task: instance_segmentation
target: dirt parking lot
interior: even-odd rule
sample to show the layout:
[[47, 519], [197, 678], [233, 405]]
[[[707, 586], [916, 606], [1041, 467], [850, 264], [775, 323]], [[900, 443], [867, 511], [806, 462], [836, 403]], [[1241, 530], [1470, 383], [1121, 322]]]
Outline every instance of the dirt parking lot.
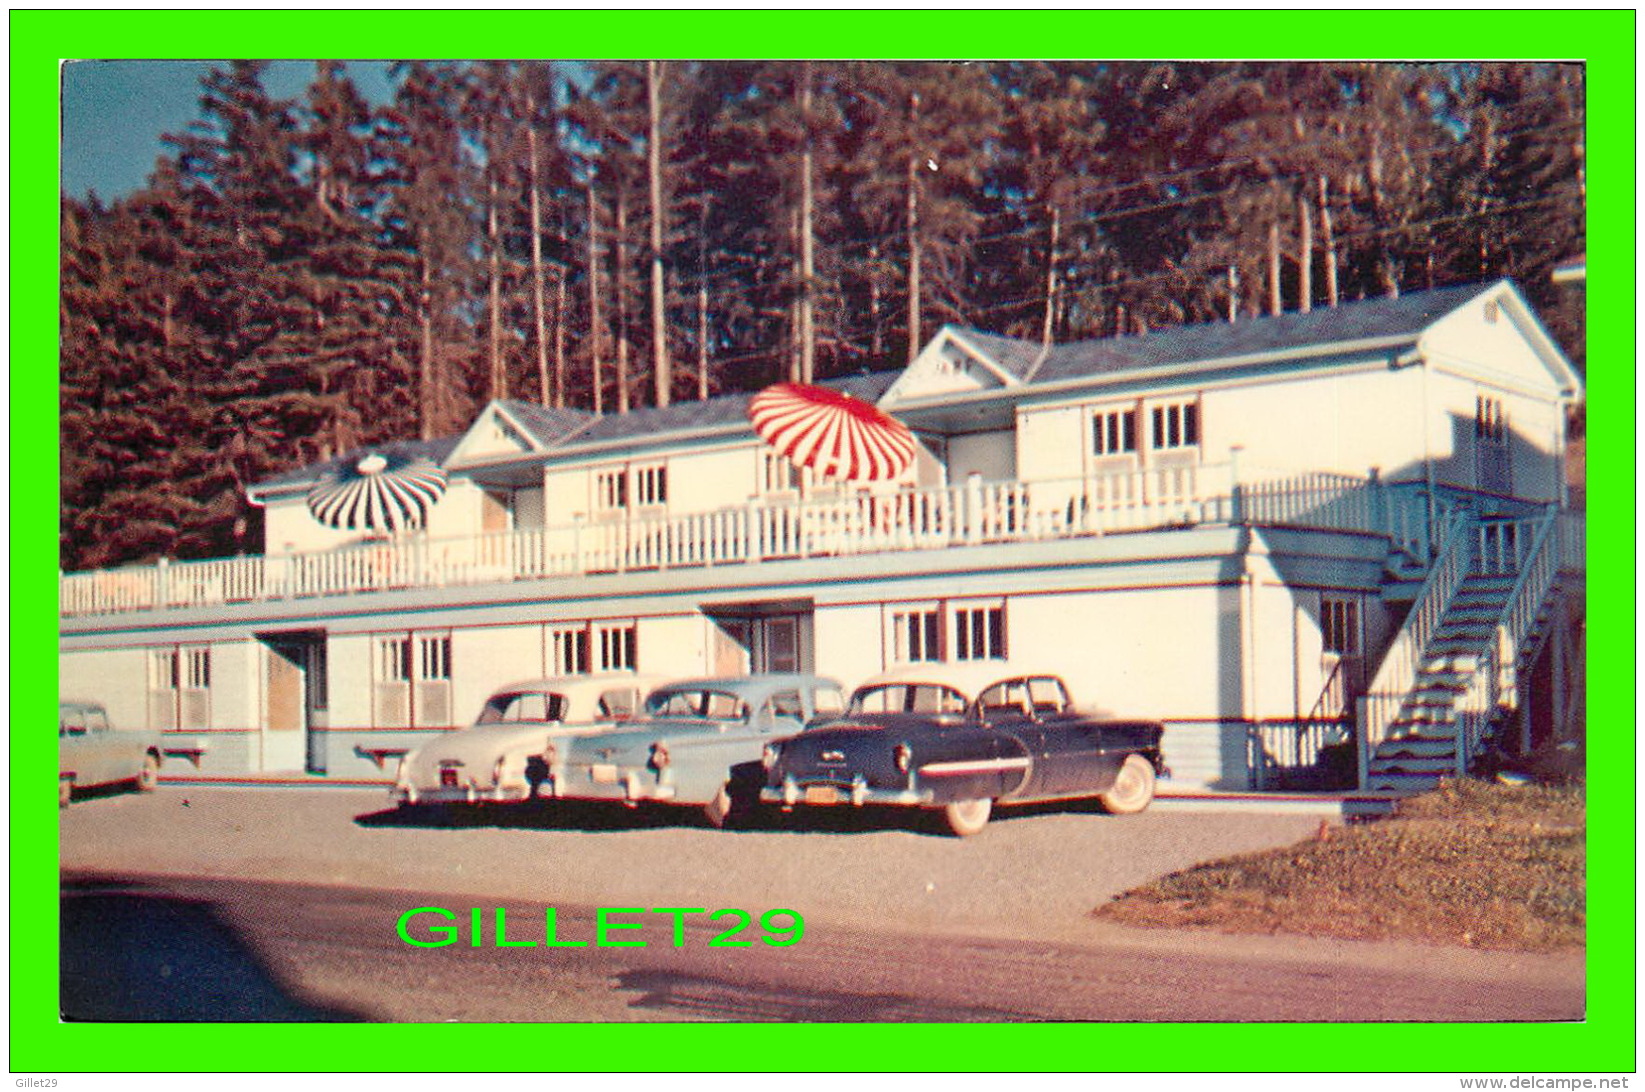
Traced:
[[599, 905], [702, 905], [797, 909], [809, 920], [882, 926], [891, 918], [905, 930], [1078, 939], [1098, 927], [1086, 917], [1095, 905], [1140, 882], [1200, 861], [1295, 841], [1317, 830], [1315, 815], [1151, 812], [1115, 818], [1086, 807], [1005, 812], [980, 835], [963, 841], [912, 828], [908, 813], [814, 812], [784, 820], [776, 813], [760, 817], [747, 830], [713, 831], [688, 810], [569, 807], [523, 813], [491, 809], [468, 821], [392, 811], [385, 792], [369, 790], [166, 786], [150, 796], [114, 795], [78, 801], [62, 815], [61, 864], [66, 868], [345, 884]]

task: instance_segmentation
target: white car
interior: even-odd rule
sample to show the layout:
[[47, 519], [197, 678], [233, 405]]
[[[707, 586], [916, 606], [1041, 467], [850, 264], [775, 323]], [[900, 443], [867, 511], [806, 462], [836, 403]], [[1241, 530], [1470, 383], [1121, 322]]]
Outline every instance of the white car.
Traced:
[[475, 804], [525, 801], [531, 798], [548, 770], [542, 758], [554, 739], [601, 733], [621, 727], [641, 713], [645, 696], [666, 680], [627, 673], [612, 673], [527, 680], [499, 688], [487, 701], [474, 726], [440, 736], [404, 755], [392, 795], [402, 804]]
[[60, 784], [60, 806], [67, 807], [76, 789], [128, 781], [139, 791], [151, 791], [157, 786], [161, 761], [160, 734], [148, 731], [120, 731], [113, 728], [103, 705], [89, 701], [60, 700], [59, 746]]

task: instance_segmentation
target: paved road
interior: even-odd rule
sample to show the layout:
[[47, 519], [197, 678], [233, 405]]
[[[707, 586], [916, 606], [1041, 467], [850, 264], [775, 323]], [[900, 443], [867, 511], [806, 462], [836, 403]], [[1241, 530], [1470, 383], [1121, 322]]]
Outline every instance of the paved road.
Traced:
[[[1318, 817], [1149, 813], [1123, 819], [1042, 809], [1010, 817], [965, 842], [902, 829], [900, 816], [870, 817], [866, 830], [827, 815], [802, 828], [715, 832], [674, 814], [587, 808], [447, 827], [383, 810], [381, 794], [338, 790], [165, 789], [149, 797], [115, 796], [78, 802], [62, 816], [66, 937], [65, 1001], [93, 1006], [77, 1016], [133, 1016], [96, 1006], [191, 1006], [202, 1017], [426, 1020], [1021, 1020], [1411, 1020], [1575, 1019], [1583, 1014], [1581, 955], [1523, 956], [1397, 945], [1127, 930], [1092, 921], [1089, 909], [1137, 881], [1207, 858], [1293, 841], [1314, 829]], [[808, 922], [803, 940], [790, 947], [717, 948], [701, 916], [683, 919], [681, 947], [671, 943], [670, 919], [652, 916], [645, 948], [497, 948], [491, 942], [416, 949], [395, 937], [394, 920], [413, 906], [446, 906], [466, 924], [470, 907], [506, 908], [509, 939], [540, 939], [545, 906], [557, 907], [558, 938], [593, 938], [595, 907], [796, 908]]]

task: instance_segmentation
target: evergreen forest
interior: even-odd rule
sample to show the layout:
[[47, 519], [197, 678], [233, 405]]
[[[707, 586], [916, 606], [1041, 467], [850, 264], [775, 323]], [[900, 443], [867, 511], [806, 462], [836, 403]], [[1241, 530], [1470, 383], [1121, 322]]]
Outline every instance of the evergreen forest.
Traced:
[[224, 64], [201, 81], [198, 119], [168, 141], [144, 189], [115, 198], [61, 201], [61, 563], [66, 570], [259, 551], [262, 538], [245, 486], [376, 442], [459, 434], [492, 398], [617, 413], [764, 385], [900, 367], [946, 322], [1038, 340], [1138, 336], [1174, 324], [1233, 321], [1446, 285], [1512, 276], [1579, 362], [1581, 312], [1553, 288], [1551, 269], [1584, 253], [1584, 77], [1581, 65], [1305, 63], [415, 62], [394, 64], [392, 100], [368, 102], [342, 63], [322, 62], [300, 98], [272, 98], [261, 61]]

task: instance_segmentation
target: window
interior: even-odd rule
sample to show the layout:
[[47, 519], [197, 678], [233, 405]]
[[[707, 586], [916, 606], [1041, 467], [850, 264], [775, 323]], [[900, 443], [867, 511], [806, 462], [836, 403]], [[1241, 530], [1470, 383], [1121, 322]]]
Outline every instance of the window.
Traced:
[[1184, 402], [1155, 406], [1152, 410], [1152, 432], [1150, 442], [1152, 449], [1163, 450], [1197, 446], [1199, 442], [1197, 403]]
[[626, 468], [616, 470], [598, 472], [595, 477], [596, 507], [598, 511], [612, 511], [628, 508], [628, 478]]
[[452, 642], [450, 633], [398, 634], [380, 637], [375, 642], [374, 722], [377, 727], [450, 727], [452, 718], [451, 705]]
[[1324, 651], [1331, 654], [1354, 655], [1359, 652], [1359, 620], [1358, 603], [1354, 599], [1323, 597], [1321, 605], [1321, 625]]
[[1006, 612], [1003, 601], [997, 599], [937, 603], [926, 605], [899, 604], [889, 608], [887, 644], [891, 664], [1004, 660], [1008, 653]]
[[589, 642], [587, 626], [580, 625], [575, 627], [558, 627], [550, 629], [550, 649], [551, 665], [548, 674], [559, 676], [589, 674]]
[[636, 625], [631, 622], [619, 625], [603, 625], [595, 628], [599, 671], [635, 671], [637, 659]]
[[1475, 435], [1478, 439], [1500, 444], [1505, 442], [1507, 438], [1506, 418], [1502, 401], [1496, 398], [1481, 395], [1476, 397]]
[[1136, 452], [1136, 410], [1116, 410], [1095, 412], [1092, 420], [1093, 454], [1099, 456]]
[[900, 663], [941, 662], [942, 611], [938, 608], [894, 611], [892, 615], [892, 662]]
[[210, 726], [211, 648], [203, 646], [179, 646], [152, 650], [150, 658], [149, 685], [150, 724], [157, 729], [202, 729]]
[[954, 609], [954, 660], [962, 661], [1005, 658], [1004, 625], [1004, 607], [958, 608]]
[[667, 467], [661, 464], [636, 468], [633, 473], [635, 486], [634, 490], [638, 505], [664, 505], [667, 500]]

